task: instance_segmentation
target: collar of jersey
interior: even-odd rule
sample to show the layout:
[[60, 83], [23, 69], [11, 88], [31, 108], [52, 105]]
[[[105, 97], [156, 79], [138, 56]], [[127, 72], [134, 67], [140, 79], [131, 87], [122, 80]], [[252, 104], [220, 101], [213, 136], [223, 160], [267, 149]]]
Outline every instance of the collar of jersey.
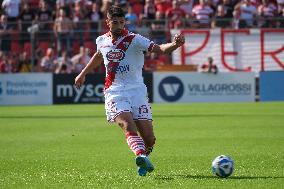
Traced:
[[[124, 37], [128, 35], [128, 30], [124, 29], [123, 29], [121, 33], [121, 37]], [[116, 41], [112, 36], [111, 32], [109, 32], [111, 31], [107, 32], [106, 36], [109, 37], [113, 38], [112, 39], [112, 41], [113, 45]], [[119, 39], [119, 38], [118, 37], [118, 39]]]

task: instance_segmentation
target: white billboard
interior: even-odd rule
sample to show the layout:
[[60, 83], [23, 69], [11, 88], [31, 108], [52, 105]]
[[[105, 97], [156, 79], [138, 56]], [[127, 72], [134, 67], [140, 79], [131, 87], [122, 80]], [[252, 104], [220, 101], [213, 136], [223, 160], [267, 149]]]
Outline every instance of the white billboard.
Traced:
[[244, 72], [238, 73], [225, 73], [213, 74], [209, 73], [173, 72], [155, 72], [153, 77], [154, 83], [154, 102], [160, 103], [171, 102], [176, 102], [180, 103], [187, 102], [251, 102], [255, 101], [255, 84], [254, 73], [248, 73]]
[[0, 105], [39, 105], [52, 104], [52, 74], [46, 73], [32, 73], [28, 74], [26, 73], [24, 74], [0, 74]]

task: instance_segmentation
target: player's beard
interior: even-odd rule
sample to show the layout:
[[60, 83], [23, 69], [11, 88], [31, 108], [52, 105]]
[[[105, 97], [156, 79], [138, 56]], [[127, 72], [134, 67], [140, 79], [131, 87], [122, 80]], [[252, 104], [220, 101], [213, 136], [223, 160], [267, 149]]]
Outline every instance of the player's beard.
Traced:
[[117, 29], [112, 31], [111, 30], [112, 35], [116, 37], [120, 37], [122, 34], [123, 29]]

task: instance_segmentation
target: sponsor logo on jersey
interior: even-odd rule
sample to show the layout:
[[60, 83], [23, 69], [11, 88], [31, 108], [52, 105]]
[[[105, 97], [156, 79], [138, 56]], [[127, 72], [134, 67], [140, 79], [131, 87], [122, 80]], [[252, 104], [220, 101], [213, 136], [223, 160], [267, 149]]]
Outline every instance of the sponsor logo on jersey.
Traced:
[[121, 73], [122, 74], [127, 73], [131, 70], [130, 69], [129, 65], [121, 65], [123, 66], [118, 66], [116, 70], [116, 73]]
[[124, 51], [123, 51], [120, 49], [116, 49], [109, 51], [106, 55], [108, 61], [118, 62], [124, 59], [125, 55]]
[[128, 65], [118, 65], [118, 63], [116, 62], [110, 62], [107, 66], [108, 73], [116, 73], [114, 74], [118, 73], [122, 73], [120, 74], [126, 73], [130, 71], [130, 66]]
[[109, 62], [107, 65], [107, 72], [110, 73], [116, 73], [116, 70], [118, 66], [118, 62]]

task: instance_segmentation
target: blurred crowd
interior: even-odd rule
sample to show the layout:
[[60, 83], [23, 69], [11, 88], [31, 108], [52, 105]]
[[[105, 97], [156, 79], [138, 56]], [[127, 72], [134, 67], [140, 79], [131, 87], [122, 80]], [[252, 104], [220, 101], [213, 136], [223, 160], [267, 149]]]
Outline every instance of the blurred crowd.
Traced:
[[[125, 10], [128, 30], [139, 33], [149, 38], [159, 44], [170, 41], [170, 29], [183, 28], [213, 28], [217, 27], [222, 28], [284, 28], [284, 0], [0, 0], [1, 7], [0, 12], [0, 72], [32, 72], [78, 73], [88, 62], [96, 49], [95, 40], [97, 36], [103, 34], [107, 29], [104, 20], [106, 17], [106, 11], [110, 5], [119, 5]], [[155, 69], [155, 65], [159, 64], [170, 63], [170, 57], [165, 55], [158, 56], [154, 54], [146, 54], [145, 70], [151, 71]], [[93, 72], [104, 72], [104, 66], [102, 65]]]

